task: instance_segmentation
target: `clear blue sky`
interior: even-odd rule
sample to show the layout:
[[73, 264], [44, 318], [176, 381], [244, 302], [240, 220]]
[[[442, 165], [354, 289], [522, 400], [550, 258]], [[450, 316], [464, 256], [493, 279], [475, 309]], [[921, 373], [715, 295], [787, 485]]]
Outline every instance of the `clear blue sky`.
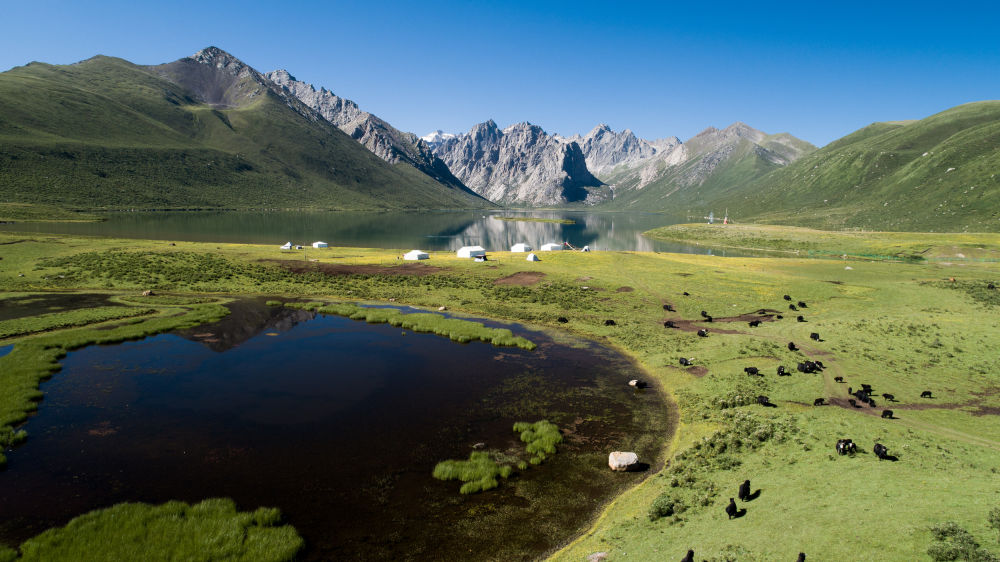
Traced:
[[789, 132], [820, 146], [874, 121], [920, 118], [965, 102], [1000, 98], [1000, 7], [952, 2], [853, 3], [765, 2], [631, 2], [616, 6], [609, 2], [432, 2], [367, 1], [363, 2], [188, 2], [0, 0], [0, 71], [35, 60], [64, 65], [102, 53], [145, 65], [173, 61], [211, 44], [223, 48], [262, 72], [284, 67], [299, 79], [332, 90], [405, 130], [423, 134], [438, 128], [458, 133], [492, 117], [500, 126], [527, 120], [559, 134], [584, 133], [600, 122], [650, 138], [675, 135], [685, 140], [708, 126], [723, 127], [737, 119], [767, 132]]

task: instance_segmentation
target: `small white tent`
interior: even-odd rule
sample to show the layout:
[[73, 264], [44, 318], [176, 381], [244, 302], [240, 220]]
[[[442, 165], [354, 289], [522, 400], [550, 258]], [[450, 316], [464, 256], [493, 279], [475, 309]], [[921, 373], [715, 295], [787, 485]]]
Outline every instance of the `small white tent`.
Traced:
[[510, 250], [512, 252], [517, 252], [521, 253], [526, 252], [531, 252], [532, 248], [528, 245], [524, 243], [519, 243], [512, 246]]
[[429, 259], [429, 254], [420, 250], [413, 250], [404, 254], [404, 260], [422, 260]]
[[286, 244], [282, 245], [280, 248], [280, 249], [285, 250], [291, 250], [293, 245], [292, 244], [291, 242], [286, 242]]
[[547, 243], [549, 244], [544, 244], [541, 248], [542, 251], [560, 251], [564, 248], [562, 244], [554, 243]]
[[526, 261], [536, 262], [541, 261], [539, 257], [534, 253], [529, 253], [527, 257], [526, 256]]
[[318, 241], [311, 245], [315, 248], [328, 248], [328, 244], [326, 242]]
[[480, 257], [485, 256], [485, 249], [480, 246], [467, 246], [460, 248], [457, 252], [457, 256], [461, 258]]

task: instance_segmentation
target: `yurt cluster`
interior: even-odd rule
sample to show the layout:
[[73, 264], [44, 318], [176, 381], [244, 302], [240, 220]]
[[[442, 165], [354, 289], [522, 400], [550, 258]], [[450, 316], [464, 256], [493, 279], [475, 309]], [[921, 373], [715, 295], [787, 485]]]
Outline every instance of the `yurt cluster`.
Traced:
[[[481, 246], [464, 246], [457, 250], [457, 258], [469, 258], [479, 262], [488, 261], [486, 250]], [[525, 243], [517, 243], [510, 247], [510, 253], [527, 253], [526, 261], [536, 262], [541, 261], [531, 246]], [[408, 261], [425, 260], [430, 258], [429, 253], [415, 248], [403, 255], [403, 259]], [[541, 246], [540, 251], [544, 252], [561, 251], [565, 248], [578, 249], [566, 243], [546, 243]], [[304, 246], [287, 242], [279, 248], [285, 250], [301, 250]], [[328, 248], [328, 243], [320, 241], [310, 244], [314, 248]], [[578, 251], [590, 252], [589, 246], [585, 246]]]

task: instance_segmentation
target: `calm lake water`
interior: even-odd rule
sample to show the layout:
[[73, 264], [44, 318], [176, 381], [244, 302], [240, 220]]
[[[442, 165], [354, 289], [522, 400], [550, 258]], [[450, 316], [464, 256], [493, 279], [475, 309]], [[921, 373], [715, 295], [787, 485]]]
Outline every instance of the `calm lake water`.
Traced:
[[[0, 225], [0, 230], [94, 235], [126, 238], [282, 245], [288, 241], [303, 245], [322, 240], [336, 246], [436, 250], [454, 250], [467, 245], [481, 245], [489, 251], [507, 251], [513, 244], [524, 242], [535, 248], [550, 242], [567, 242], [578, 248], [589, 246], [594, 250], [658, 251], [738, 256], [743, 254], [674, 243], [656, 241], [642, 236], [642, 232], [665, 225], [687, 222], [700, 221], [700, 217], [676, 216], [654, 213], [575, 212], [569, 211], [512, 212], [466, 211], [361, 212], [125, 212], [108, 214], [108, 220], [100, 223], [16, 223]], [[574, 220], [576, 224], [565, 224], [498, 220], [495, 216], [527, 217]]]
[[[212, 497], [232, 497], [240, 507], [277, 506], [308, 541], [307, 559], [532, 559], [553, 548], [583, 527], [601, 504], [644, 476], [640, 473], [611, 473], [606, 464], [610, 450], [632, 450], [651, 463], [672, 422], [661, 395], [655, 390], [634, 391], [627, 383], [639, 370], [613, 351], [581, 340], [554, 340], [515, 325], [514, 330], [540, 344], [534, 352], [480, 343], [456, 344], [442, 337], [278, 307], [264, 307], [261, 301], [243, 301], [220, 323], [114, 346], [93, 346], [68, 354], [59, 373], [41, 385], [46, 397], [25, 427], [31, 438], [8, 455], [8, 469], [0, 475], [0, 542], [12, 545], [84, 512], [124, 501], [162, 502], [175, 499], [193, 502]], [[514, 422], [542, 419], [557, 423], [567, 438], [554, 457], [503, 482], [499, 489], [468, 496], [459, 495], [460, 482], [434, 480], [430, 474], [438, 460], [466, 458], [477, 446], [526, 459], [524, 448], [510, 428]]]

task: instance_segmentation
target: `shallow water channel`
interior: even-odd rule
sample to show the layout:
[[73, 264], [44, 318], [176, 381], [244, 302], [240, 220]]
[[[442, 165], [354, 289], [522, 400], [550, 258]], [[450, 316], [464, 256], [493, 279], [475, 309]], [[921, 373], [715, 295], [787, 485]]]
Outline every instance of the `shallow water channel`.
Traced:
[[[8, 454], [8, 469], [0, 474], [0, 541], [11, 545], [87, 511], [125, 501], [161, 502], [174, 499], [195, 502], [211, 497], [232, 497], [242, 509], [277, 506], [307, 540], [306, 559], [525, 559], [537, 557], [582, 530], [601, 504], [644, 476], [640, 473], [612, 473], [605, 464], [611, 450], [635, 450], [643, 461], [654, 462], [657, 449], [669, 433], [670, 415], [659, 392], [626, 386], [638, 369], [622, 356], [595, 344], [559, 335], [559, 344], [545, 334], [513, 326], [514, 331], [540, 344], [534, 352], [479, 343], [458, 344], [437, 336], [244, 301], [223, 322], [178, 334], [165, 334], [119, 345], [89, 347], [67, 355], [63, 370], [41, 386], [46, 396], [27, 425], [29, 441]], [[460, 481], [437, 481], [430, 476], [438, 460], [466, 458], [475, 446], [528, 459], [512, 427], [514, 421], [553, 420], [566, 438], [554, 457], [501, 482], [500, 488], [469, 496], [459, 495]]]

